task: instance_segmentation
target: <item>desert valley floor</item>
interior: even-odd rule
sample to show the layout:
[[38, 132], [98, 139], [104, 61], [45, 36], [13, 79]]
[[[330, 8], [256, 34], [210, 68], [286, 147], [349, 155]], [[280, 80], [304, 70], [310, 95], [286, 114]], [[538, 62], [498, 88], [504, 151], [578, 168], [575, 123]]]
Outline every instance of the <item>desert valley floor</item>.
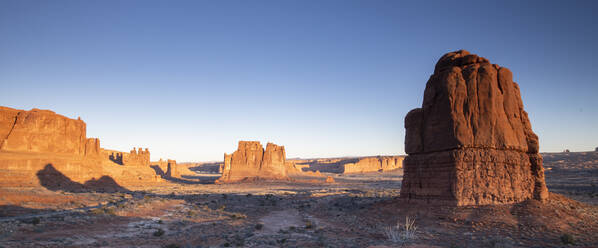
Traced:
[[[83, 192], [57, 188], [0, 188], [0, 247], [572, 247], [598, 247], [598, 152], [544, 154], [547, 184], [551, 193], [547, 204], [540, 204], [534, 200], [516, 204], [470, 207], [433, 206], [402, 202], [398, 198], [401, 186], [402, 170], [351, 174], [323, 173], [324, 177], [296, 177], [290, 182], [265, 181], [225, 184], [213, 184], [220, 174], [195, 168], [196, 174], [173, 181], [166, 186], [123, 188], [115, 192]], [[394, 242], [389, 239], [384, 231], [398, 223], [404, 224], [406, 216], [415, 220], [415, 238]], [[325, 183], [327, 175], [334, 177], [335, 183]]]

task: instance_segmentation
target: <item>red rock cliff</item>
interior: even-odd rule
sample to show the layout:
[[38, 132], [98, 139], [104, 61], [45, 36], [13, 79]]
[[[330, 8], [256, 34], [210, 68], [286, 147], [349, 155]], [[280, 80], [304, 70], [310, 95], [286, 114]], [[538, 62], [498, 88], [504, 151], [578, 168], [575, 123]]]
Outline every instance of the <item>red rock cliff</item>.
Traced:
[[[123, 153], [101, 150], [99, 138], [86, 138], [86, 123], [78, 119], [71, 119], [47, 110], [33, 109], [29, 111], [14, 109], [0, 106], [0, 171], [0, 187], [34, 187], [45, 186], [61, 178], [67, 178], [78, 183], [95, 182], [99, 178], [109, 178], [122, 186], [136, 186], [159, 182], [155, 173], [149, 166], [136, 168], [122, 166]], [[145, 150], [137, 154], [136, 162], [143, 163], [149, 160], [149, 151]]]
[[86, 124], [81, 120], [76, 120], [65, 117], [48, 110], [33, 109], [29, 111], [13, 109], [6, 107], [0, 107], [0, 149], [7, 151], [32, 152], [67, 154], [84, 155], [88, 152], [98, 155], [99, 150], [95, 150], [93, 143], [98, 141], [88, 141], [86, 137]]

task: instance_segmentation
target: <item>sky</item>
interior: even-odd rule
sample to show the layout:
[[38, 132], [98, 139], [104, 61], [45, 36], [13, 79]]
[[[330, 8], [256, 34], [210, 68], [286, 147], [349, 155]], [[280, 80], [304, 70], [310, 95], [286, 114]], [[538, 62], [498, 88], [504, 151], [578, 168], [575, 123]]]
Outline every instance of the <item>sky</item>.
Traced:
[[127, 151], [134, 147], [149, 147], [152, 160], [171, 158], [180, 161], [216, 161], [235, 150], [239, 140], [254, 140], [285, 145], [287, 157], [326, 157], [404, 154], [404, 117], [409, 110], [421, 106], [425, 85], [438, 59], [446, 52], [463, 49], [487, 58], [493, 63], [510, 68], [520, 88], [525, 108], [529, 115], [533, 129], [539, 135], [541, 152], [594, 150], [598, 145], [598, 62], [598, 1], [281, 1], [15, 1], [1, 0], [0, 5], [0, 105], [20, 109], [49, 109], [71, 118], [81, 117], [87, 124], [87, 137], [100, 137], [102, 148]]

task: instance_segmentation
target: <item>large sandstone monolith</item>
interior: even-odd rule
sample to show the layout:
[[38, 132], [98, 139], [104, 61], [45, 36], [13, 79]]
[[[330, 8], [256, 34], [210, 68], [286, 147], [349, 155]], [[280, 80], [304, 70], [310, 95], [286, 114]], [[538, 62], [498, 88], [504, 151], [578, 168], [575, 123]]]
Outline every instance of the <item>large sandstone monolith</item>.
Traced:
[[230, 155], [225, 153], [224, 158], [223, 174], [218, 180], [219, 183], [232, 182], [258, 178], [265, 179], [288, 179], [286, 167], [286, 155], [284, 146], [278, 146], [268, 142], [265, 152], [259, 141], [239, 141], [237, 151]]
[[541, 157], [538, 153], [538, 137], [532, 130], [528, 115], [524, 110], [518, 85], [512, 80], [512, 73], [508, 69], [491, 63], [486, 59], [462, 50], [444, 55], [437, 63], [433, 74], [427, 82], [422, 108], [411, 110], [405, 118], [406, 137], [405, 142], [405, 150], [408, 155], [403, 162], [404, 168], [404, 178], [400, 197], [410, 200], [422, 200], [428, 202], [440, 202], [459, 205], [475, 205], [513, 203], [531, 199], [544, 200], [548, 197]]

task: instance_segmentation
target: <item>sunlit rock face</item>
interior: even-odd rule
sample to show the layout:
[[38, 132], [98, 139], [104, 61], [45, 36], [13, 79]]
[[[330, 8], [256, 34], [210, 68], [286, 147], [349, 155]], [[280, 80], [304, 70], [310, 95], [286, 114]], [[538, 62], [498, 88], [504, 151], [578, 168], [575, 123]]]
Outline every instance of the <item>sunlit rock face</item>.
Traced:
[[399, 156], [377, 156], [375, 157], [371, 157], [359, 158], [356, 162], [343, 164], [343, 173], [362, 173], [371, 172], [386, 171], [390, 171], [402, 168], [403, 157]]
[[223, 176], [217, 181], [221, 183], [238, 181], [258, 178], [265, 179], [280, 179], [284, 180], [288, 179], [287, 171], [286, 156], [284, 146], [279, 146], [272, 143], [268, 143], [265, 151], [259, 141], [239, 141], [238, 148], [232, 155], [224, 154]]
[[538, 137], [532, 130], [528, 115], [524, 110], [519, 87], [512, 79], [511, 70], [491, 63], [485, 58], [461, 50], [445, 54], [437, 63], [433, 74], [427, 82], [422, 107], [410, 111], [405, 118], [406, 137], [405, 142], [405, 149], [408, 154], [404, 161], [404, 176], [401, 197], [410, 200], [420, 200], [430, 202], [445, 202], [458, 205], [477, 205], [521, 202], [527, 199], [545, 200], [549, 195], [545, 184], [542, 158], [538, 153]]
[[[86, 126], [85, 122], [68, 118], [48, 110], [33, 109], [29, 111], [15, 109], [4, 107], [0, 107], [0, 149], [7, 151], [34, 152], [68, 154], [83, 155], [87, 152], [95, 152], [96, 155], [98, 150], [93, 151], [93, 148], [87, 149]], [[89, 141], [91, 147], [94, 141]]]
[[60, 189], [59, 184], [50, 181], [55, 180], [75, 183], [66, 183], [64, 187], [75, 185], [85, 188], [91, 182], [97, 190], [106, 181], [106, 188], [113, 188], [113, 183], [122, 186], [140, 186], [160, 182], [154, 171], [149, 167], [149, 151], [140, 149], [127, 153], [102, 149], [98, 138], [86, 138], [86, 123], [79, 119], [72, 119], [55, 113], [49, 110], [32, 109], [28, 111], [9, 108], [0, 106], [0, 171], [0, 187], [44, 187], [48, 185], [53, 185], [53, 189]]

